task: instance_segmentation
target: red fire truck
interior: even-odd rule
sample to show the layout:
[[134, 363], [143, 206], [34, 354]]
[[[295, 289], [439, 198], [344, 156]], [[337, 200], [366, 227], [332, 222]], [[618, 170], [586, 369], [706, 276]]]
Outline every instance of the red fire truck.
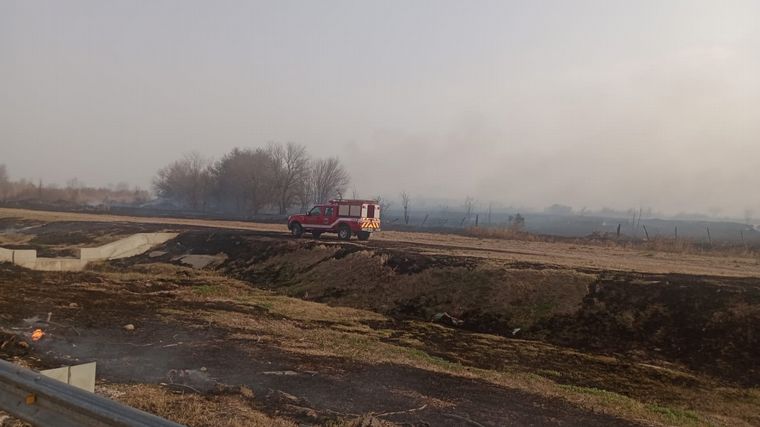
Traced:
[[372, 232], [380, 230], [380, 207], [377, 201], [371, 200], [337, 199], [339, 200], [331, 200], [327, 203], [314, 206], [310, 211], [305, 214], [291, 215], [288, 219], [288, 227], [294, 236], [301, 237], [304, 232], [310, 232], [316, 239], [323, 233], [328, 232], [337, 233], [340, 240], [349, 240], [353, 234], [360, 240], [367, 240]]

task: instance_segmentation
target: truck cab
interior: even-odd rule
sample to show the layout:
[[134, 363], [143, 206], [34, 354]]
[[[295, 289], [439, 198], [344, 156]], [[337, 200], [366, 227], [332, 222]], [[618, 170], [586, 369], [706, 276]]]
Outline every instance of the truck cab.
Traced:
[[324, 232], [337, 233], [340, 240], [348, 240], [355, 234], [359, 240], [368, 240], [372, 232], [380, 230], [380, 207], [377, 201], [371, 200], [338, 199], [316, 205], [304, 214], [291, 215], [288, 219], [288, 228], [295, 237], [301, 237], [304, 232], [310, 232], [315, 238], [319, 238]]

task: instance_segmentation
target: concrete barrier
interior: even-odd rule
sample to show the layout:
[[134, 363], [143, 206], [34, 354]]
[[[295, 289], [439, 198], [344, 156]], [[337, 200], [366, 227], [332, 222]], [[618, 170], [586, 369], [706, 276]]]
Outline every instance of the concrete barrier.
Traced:
[[176, 237], [178, 233], [139, 233], [95, 248], [81, 248], [78, 258], [38, 258], [35, 250], [13, 250], [0, 248], [0, 262], [10, 262], [16, 265], [34, 270], [47, 271], [80, 271], [90, 262], [117, 259], [138, 255], [147, 251], [154, 246], [158, 245]]
[[13, 262], [13, 250], [2, 248], [0, 248], [0, 262]]
[[37, 260], [37, 254], [36, 250], [13, 250], [13, 258], [12, 262], [17, 265], [28, 268], [33, 268]]
[[81, 260], [76, 258], [37, 258], [36, 263], [32, 266], [27, 268], [40, 271], [81, 271], [87, 265], [88, 261]]
[[123, 239], [95, 248], [81, 248], [79, 258], [82, 260], [97, 260], [116, 259], [128, 257], [143, 253], [148, 249], [154, 246], [176, 237], [177, 233], [138, 233]]

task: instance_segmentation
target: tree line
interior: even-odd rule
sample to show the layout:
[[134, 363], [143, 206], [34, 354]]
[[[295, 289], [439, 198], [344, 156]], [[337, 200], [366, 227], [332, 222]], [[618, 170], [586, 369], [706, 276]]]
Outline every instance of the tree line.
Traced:
[[257, 214], [264, 211], [273, 211], [283, 215], [292, 207], [304, 208], [309, 204], [322, 202], [335, 197], [342, 197], [349, 182], [349, 175], [337, 157], [323, 158], [312, 158], [304, 146], [292, 143], [284, 144], [271, 144], [265, 147], [234, 149], [216, 161], [205, 159], [196, 153], [190, 153], [159, 170], [153, 181], [154, 192], [160, 197], [170, 200], [184, 208], [199, 211], [211, 210], [225, 212]]
[[5, 165], [0, 163], [0, 203], [14, 204], [39, 203], [50, 205], [62, 205], [77, 206], [81, 205], [100, 206], [109, 206], [115, 204], [138, 204], [147, 201], [150, 196], [148, 192], [137, 187], [131, 188], [127, 183], [121, 183], [104, 187], [94, 187], [86, 185], [76, 178], [69, 179], [65, 185], [61, 186], [51, 183], [44, 183], [40, 180], [34, 181], [23, 179], [12, 180]]

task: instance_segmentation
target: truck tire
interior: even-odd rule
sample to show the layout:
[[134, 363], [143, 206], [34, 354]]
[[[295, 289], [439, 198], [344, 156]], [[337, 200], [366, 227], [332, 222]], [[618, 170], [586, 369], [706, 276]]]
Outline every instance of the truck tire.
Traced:
[[314, 239], [319, 239], [322, 233], [321, 231], [312, 231], [312, 235]]
[[364, 231], [358, 231], [357, 234], [358, 239], [362, 241], [366, 241], [368, 240], [370, 236], [370, 232]]
[[338, 231], [338, 236], [340, 240], [350, 240], [351, 236], [351, 230], [349, 226], [345, 224], [343, 224], [339, 226]]
[[303, 229], [300, 223], [296, 222], [290, 225], [291, 232], [294, 237], [299, 238], [303, 235]]

